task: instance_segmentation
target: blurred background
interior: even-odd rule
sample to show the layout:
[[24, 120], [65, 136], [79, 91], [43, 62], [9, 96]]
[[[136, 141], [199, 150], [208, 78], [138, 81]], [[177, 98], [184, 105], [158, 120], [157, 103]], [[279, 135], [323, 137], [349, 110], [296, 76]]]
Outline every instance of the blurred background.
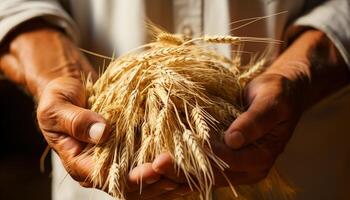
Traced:
[[0, 162], [0, 200], [17, 200], [21, 199], [34, 200], [50, 200], [51, 183], [50, 174], [51, 170], [50, 161], [50, 153], [45, 160], [45, 173], [40, 173], [40, 158], [44, 151], [46, 144], [43, 137], [36, 126], [35, 119], [34, 103], [30, 97], [17, 86], [10, 82], [0, 74], [0, 125], [1, 129]]

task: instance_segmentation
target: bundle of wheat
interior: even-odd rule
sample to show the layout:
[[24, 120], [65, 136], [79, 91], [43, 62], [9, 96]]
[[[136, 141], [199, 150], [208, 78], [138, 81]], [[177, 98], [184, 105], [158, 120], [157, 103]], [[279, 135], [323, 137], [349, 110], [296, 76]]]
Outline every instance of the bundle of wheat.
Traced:
[[[153, 161], [155, 156], [163, 152], [170, 152], [175, 162], [175, 167], [184, 173], [191, 188], [197, 191], [201, 199], [209, 199], [215, 179], [213, 172], [213, 167], [223, 171], [229, 166], [214, 154], [210, 145], [213, 140], [222, 141], [223, 132], [242, 111], [240, 100], [242, 90], [246, 83], [262, 71], [264, 60], [260, 60], [248, 69], [242, 70], [240, 63], [225, 57], [211, 49], [209, 45], [215, 43], [224, 43], [239, 46], [245, 41], [266, 42], [274, 42], [268, 39], [264, 39], [226, 36], [206, 36], [190, 39], [179, 35], [175, 35], [160, 31], [156, 31], [156, 41], [142, 47], [143, 51], [133, 51], [111, 62], [107, 68], [94, 85], [90, 80], [86, 81], [86, 90], [88, 97], [88, 105], [91, 110], [102, 115], [106, 119], [113, 131], [107, 142], [95, 146], [91, 146], [96, 164], [92, 177], [95, 186], [106, 190], [117, 199], [125, 199], [126, 181], [127, 175], [132, 168], [143, 163]], [[235, 56], [240, 57], [239, 52]]]

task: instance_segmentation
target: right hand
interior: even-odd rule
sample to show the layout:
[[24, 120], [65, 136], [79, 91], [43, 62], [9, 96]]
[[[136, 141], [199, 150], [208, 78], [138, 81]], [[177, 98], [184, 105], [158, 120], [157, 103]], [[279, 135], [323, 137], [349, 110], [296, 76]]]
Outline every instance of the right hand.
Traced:
[[73, 42], [59, 31], [37, 20], [33, 20], [24, 24], [13, 33], [8, 42], [8, 48], [0, 56], [0, 69], [9, 79], [25, 88], [35, 99], [38, 104], [37, 109], [37, 117], [39, 126], [46, 140], [51, 148], [56, 151], [61, 159], [63, 164], [72, 177], [80, 181], [85, 181], [89, 174], [88, 170], [93, 166], [90, 157], [80, 153], [88, 143], [96, 143], [106, 138], [108, 132], [106, 127], [106, 123], [102, 116], [84, 108], [86, 99], [83, 84], [81, 80], [81, 73], [86, 75], [90, 73], [93, 79], [97, 79], [97, 74]]
[[[87, 144], [95, 144], [105, 140], [108, 135], [108, 128], [104, 119], [99, 115], [89, 110], [85, 109], [85, 95], [83, 86], [80, 80], [68, 77], [60, 77], [50, 82], [45, 88], [41, 95], [37, 111], [38, 122], [44, 136], [51, 147], [58, 153], [65, 168], [70, 175], [84, 187], [92, 187], [91, 181], [89, 177], [94, 167], [93, 159], [91, 155], [82, 153]], [[178, 187], [177, 183], [165, 178], [161, 177], [162, 173], [152, 167], [152, 163], [146, 163], [133, 169], [128, 176], [128, 184], [127, 199], [153, 199], [170, 191]], [[168, 168], [169, 163], [160, 163], [158, 168]], [[142, 193], [140, 196], [140, 187], [142, 179]]]
[[[38, 104], [37, 111], [37, 117], [39, 126], [45, 138], [49, 145], [59, 156], [64, 167], [71, 176], [83, 186], [88, 187], [92, 187], [90, 177], [91, 171], [94, 167], [93, 159], [91, 155], [82, 153], [86, 145], [102, 142], [108, 137], [109, 131], [108, 127], [104, 118], [96, 113], [86, 109], [86, 98], [83, 85], [81, 79], [81, 72], [86, 75], [91, 74], [92, 78], [96, 81], [97, 75], [86, 59], [79, 51], [76, 45], [72, 42], [61, 32], [37, 20], [33, 20], [23, 25], [13, 33], [13, 37], [8, 42], [8, 48], [0, 54], [0, 69], [9, 79], [25, 88], [34, 97]], [[128, 184], [130, 189], [127, 193], [128, 199], [153, 198], [165, 193], [170, 188], [176, 187], [175, 183], [160, 178], [161, 174], [155, 171], [152, 167], [152, 163], [147, 163], [133, 169], [128, 177]], [[143, 189], [141, 197], [139, 194], [140, 183], [141, 177]]]

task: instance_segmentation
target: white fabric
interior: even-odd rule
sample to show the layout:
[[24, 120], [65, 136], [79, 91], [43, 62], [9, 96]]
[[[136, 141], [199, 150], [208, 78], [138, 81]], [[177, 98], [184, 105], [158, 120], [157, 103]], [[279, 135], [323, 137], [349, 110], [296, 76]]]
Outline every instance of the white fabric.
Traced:
[[62, 164], [57, 154], [53, 152], [51, 155], [52, 165], [53, 170], [52, 177], [52, 200], [115, 200], [106, 193], [96, 189], [89, 189], [81, 187], [78, 182], [74, 181], [67, 173]]
[[[40, 16], [46, 20], [62, 28], [76, 41], [80, 37], [81, 47], [106, 55], [111, 55], [113, 51], [117, 56], [129, 50], [146, 42], [147, 38], [144, 23], [144, 17], [149, 13], [162, 13], [161, 19], [155, 20], [161, 25], [167, 25], [167, 19], [172, 19], [172, 30], [198, 35], [202, 33], [227, 35], [233, 27], [228, 23], [247, 18], [269, 15], [283, 11], [287, 12], [252, 24], [231, 32], [234, 34], [261, 37], [283, 38], [285, 30], [290, 23], [296, 26], [310, 26], [324, 31], [335, 44], [350, 67], [350, 17], [349, 0], [332, 0], [328, 1], [316, 0], [216, 0], [113, 0], [63, 0], [59, 1], [49, 0], [0, 0], [0, 42], [16, 26], [30, 19]], [[344, 200], [350, 199], [348, 190], [350, 186], [350, 147], [347, 143], [350, 139], [348, 118], [350, 111], [350, 87], [325, 100], [306, 113], [301, 120], [288, 145], [284, 154], [280, 156], [278, 164], [298, 189], [298, 200], [316, 199], [321, 200], [331, 199]], [[104, 193], [96, 190], [82, 188], [68, 176], [57, 156], [53, 153], [53, 200], [113, 199]], [[254, 51], [265, 47], [254, 44], [246, 44], [246, 51]], [[101, 68], [102, 60], [95, 58], [91, 58], [93, 65]], [[69, 16], [57, 2], [60, 2], [69, 7]], [[171, 4], [171, 6], [162, 8], [148, 4], [148, 1], [158, 5]], [[227, 46], [219, 49], [229, 55]]]
[[350, 66], [350, 0], [333, 0], [326, 2], [322, 5], [315, 8], [305, 15], [299, 18], [295, 21], [294, 25], [303, 26], [309, 26], [320, 30], [327, 34], [327, 35], [332, 41], [338, 49], [342, 55], [347, 65]]
[[57, 2], [53, 0], [41, 1], [15, 0], [0, 0], [0, 43], [4, 39], [7, 34], [17, 26], [25, 21], [32, 19], [36, 17], [41, 17], [46, 20], [57, 26], [61, 27], [66, 30], [67, 34], [77, 42], [77, 38], [78, 30], [75, 24], [69, 16], [64, 12], [62, 10]]

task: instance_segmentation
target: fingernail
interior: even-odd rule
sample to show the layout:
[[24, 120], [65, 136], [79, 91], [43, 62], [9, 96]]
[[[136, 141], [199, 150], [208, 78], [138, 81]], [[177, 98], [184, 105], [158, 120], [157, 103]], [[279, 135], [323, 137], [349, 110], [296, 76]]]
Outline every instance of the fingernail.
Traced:
[[146, 183], [148, 184], [152, 184], [158, 181], [158, 179], [149, 179], [151, 180], [147, 180]]
[[238, 131], [233, 131], [235, 132], [230, 133], [229, 137], [230, 139], [230, 146], [234, 148], [239, 148], [244, 144], [245, 140], [245, 139], [242, 133]]
[[89, 132], [89, 137], [95, 141], [99, 141], [103, 134], [106, 126], [106, 124], [99, 122], [94, 124], [93, 124], [90, 129]]

